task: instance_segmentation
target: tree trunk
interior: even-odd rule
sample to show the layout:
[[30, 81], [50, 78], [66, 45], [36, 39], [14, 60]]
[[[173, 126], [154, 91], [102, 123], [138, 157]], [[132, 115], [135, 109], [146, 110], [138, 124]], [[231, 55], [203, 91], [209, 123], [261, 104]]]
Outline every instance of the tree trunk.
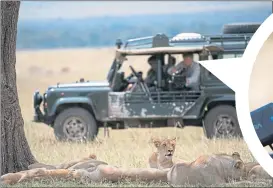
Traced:
[[37, 161], [32, 154], [25, 136], [24, 129], [24, 122], [22, 117], [21, 110], [19, 104], [16, 81], [16, 73], [15, 69], [16, 59], [16, 45], [17, 25], [19, 9], [20, 5], [20, 1], [1, 1], [1, 15], [2, 19], [1, 26], [2, 30], [1, 35], [1, 175], [12, 172], [15, 172], [28, 169], [28, 165], [32, 164]]

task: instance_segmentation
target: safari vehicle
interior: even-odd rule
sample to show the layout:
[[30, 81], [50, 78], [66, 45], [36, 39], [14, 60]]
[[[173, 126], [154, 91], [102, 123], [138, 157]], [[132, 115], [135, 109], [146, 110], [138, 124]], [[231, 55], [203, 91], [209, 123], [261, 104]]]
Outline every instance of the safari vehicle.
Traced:
[[[235, 92], [228, 87], [206, 69], [200, 65], [201, 69], [200, 86], [198, 90], [191, 90], [185, 89], [185, 77], [183, 75], [173, 75], [166, 78], [163, 75], [163, 66], [167, 64], [171, 55], [181, 54], [188, 52], [194, 53], [197, 57], [197, 61], [235, 57], [240, 57], [243, 53], [249, 40], [252, 36], [252, 33], [211, 35], [204, 35], [193, 33], [183, 33], [172, 38], [168, 38], [165, 34], [158, 34], [155, 36], [128, 40], [124, 46], [121, 40], [116, 41], [117, 48], [115, 56], [107, 77], [107, 81], [101, 82], [90, 81], [66, 84], [59, 84], [48, 87], [47, 91], [42, 96], [37, 90], [34, 94], [34, 106], [35, 112], [34, 121], [44, 123], [54, 128], [55, 137], [59, 140], [93, 140], [98, 133], [99, 127], [110, 127], [114, 129], [120, 129], [130, 127], [155, 127], [178, 126], [183, 127], [186, 125], [190, 125], [203, 127], [205, 135], [209, 138], [217, 137], [238, 136], [242, 135], [237, 121], [235, 105]], [[130, 65], [131, 75], [125, 78], [125, 73], [121, 71], [121, 67], [126, 63], [127, 57], [132, 56], [149, 56], [154, 54], [157, 59], [157, 77], [156, 86], [153, 90], [149, 89], [143, 79], [142, 72], [139, 72]], [[126, 89], [130, 84], [134, 86], [130, 89]], [[43, 103], [43, 112], [39, 107]]]

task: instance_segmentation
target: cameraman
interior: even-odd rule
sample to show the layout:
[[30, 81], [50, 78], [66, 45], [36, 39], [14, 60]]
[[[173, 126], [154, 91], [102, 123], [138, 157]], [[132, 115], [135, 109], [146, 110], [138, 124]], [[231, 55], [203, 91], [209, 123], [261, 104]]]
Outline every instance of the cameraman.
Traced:
[[186, 78], [186, 82], [185, 86], [190, 89], [193, 90], [199, 90], [200, 80], [200, 65], [197, 63], [193, 61], [193, 54], [191, 53], [184, 53], [183, 56], [183, 61], [179, 63], [175, 66], [168, 69], [168, 74], [172, 75], [175, 74], [179, 74], [183, 73], [184, 74]]

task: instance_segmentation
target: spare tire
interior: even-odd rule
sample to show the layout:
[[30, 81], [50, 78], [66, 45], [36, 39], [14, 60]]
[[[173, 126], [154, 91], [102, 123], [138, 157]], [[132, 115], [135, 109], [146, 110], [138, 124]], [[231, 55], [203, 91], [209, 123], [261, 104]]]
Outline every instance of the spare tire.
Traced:
[[255, 33], [258, 28], [259, 28], [261, 24], [259, 23], [229, 23], [231, 24], [226, 24], [224, 25], [222, 30], [223, 34], [236, 34], [251, 33]]

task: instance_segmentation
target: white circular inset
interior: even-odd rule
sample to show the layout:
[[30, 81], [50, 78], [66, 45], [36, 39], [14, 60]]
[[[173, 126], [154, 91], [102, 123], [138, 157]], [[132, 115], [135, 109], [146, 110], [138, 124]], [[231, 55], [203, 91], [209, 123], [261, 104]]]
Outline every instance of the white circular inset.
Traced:
[[[248, 64], [242, 67], [240, 80], [237, 81], [241, 84], [236, 91], [236, 107], [237, 111], [238, 119], [243, 136], [250, 150], [255, 158], [269, 175], [273, 177], [273, 159], [269, 155], [265, 148], [262, 145], [259, 139], [253, 126], [252, 120], [250, 115], [249, 102], [249, 83], [252, 70], [254, 63], [262, 48], [264, 44], [269, 38], [269, 37], [273, 32], [273, 14], [271, 14], [262, 24], [253, 36], [246, 49], [243, 56], [242, 63]], [[273, 64], [273, 58], [272, 61]]]

